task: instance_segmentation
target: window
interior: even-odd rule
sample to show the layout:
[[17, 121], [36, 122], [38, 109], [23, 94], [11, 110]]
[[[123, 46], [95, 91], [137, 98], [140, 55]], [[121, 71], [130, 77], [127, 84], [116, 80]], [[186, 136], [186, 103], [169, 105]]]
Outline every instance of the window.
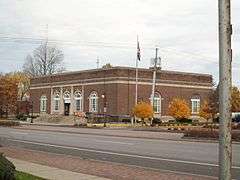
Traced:
[[64, 99], [64, 103], [71, 103], [71, 96], [69, 91], [65, 91], [67, 92], [64, 92], [63, 99]]
[[60, 97], [59, 93], [56, 93], [54, 97], [54, 111], [59, 111], [60, 103]]
[[192, 98], [191, 100], [192, 114], [198, 114], [200, 110], [200, 98]]
[[66, 91], [64, 94], [64, 99], [70, 99], [70, 92]]
[[76, 111], [83, 111], [83, 105], [82, 94], [80, 92], [76, 92], [75, 95], [75, 105]]
[[[154, 96], [153, 103], [153, 107], [154, 113], [161, 113], [161, 95], [159, 93], [155, 93]], [[152, 102], [152, 99], [151, 100]]]
[[46, 112], [47, 106], [47, 98], [44, 94], [44, 96], [41, 96], [40, 101], [40, 112]]
[[89, 111], [92, 112], [97, 112], [98, 110], [98, 97], [96, 92], [92, 92], [90, 95], [89, 100]]

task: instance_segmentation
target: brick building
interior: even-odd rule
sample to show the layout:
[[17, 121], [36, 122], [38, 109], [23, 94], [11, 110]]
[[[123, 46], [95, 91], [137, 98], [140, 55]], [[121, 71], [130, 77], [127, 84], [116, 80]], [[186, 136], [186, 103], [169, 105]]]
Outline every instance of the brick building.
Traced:
[[[42, 113], [68, 115], [71, 115], [79, 111], [98, 113], [103, 113], [120, 116], [121, 115], [130, 115], [135, 102], [135, 68], [123, 67], [111, 67], [113, 68], [86, 70], [74, 72], [70, 72], [35, 78], [31, 79], [31, 89], [30, 87], [31, 100], [33, 103], [33, 113]], [[156, 84], [154, 102], [155, 116], [167, 115], [169, 103], [173, 98], [177, 97], [184, 98], [189, 104], [192, 110], [192, 114], [197, 114], [199, 110], [200, 105], [203, 100], [207, 100], [212, 90], [212, 76], [205, 74], [188, 73], [171, 71], [159, 70], [156, 76]], [[138, 96], [138, 100], [150, 101], [152, 86], [152, 79], [153, 71], [150, 69], [145, 69], [139, 68]]]

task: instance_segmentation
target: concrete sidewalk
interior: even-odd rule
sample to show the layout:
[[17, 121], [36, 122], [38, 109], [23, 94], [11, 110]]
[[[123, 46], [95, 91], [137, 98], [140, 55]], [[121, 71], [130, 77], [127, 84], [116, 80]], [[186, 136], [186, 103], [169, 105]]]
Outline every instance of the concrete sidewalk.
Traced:
[[[101, 161], [97, 161], [89, 159], [83, 159], [80, 157], [73, 156], [69, 156], [61, 154], [49, 153], [45, 152], [26, 149], [13, 147], [0, 147], [0, 151], [7, 157], [15, 164], [18, 170], [27, 172], [31, 174], [49, 179], [66, 180], [64, 179], [95, 180], [101, 179], [130, 180], [160, 180], [178, 180], [182, 179], [187, 180], [208, 180], [217, 179], [217, 177], [213, 177], [184, 173], [176, 172], [165, 170], [159, 170], [148, 168], [144, 168], [136, 166], [129, 166], [124, 164], [111, 162]], [[49, 167], [55, 167], [50, 169]]]
[[152, 139], [169, 140], [173, 140], [178, 141], [182, 140], [183, 134], [184, 133], [177, 133], [161, 132], [141, 131], [137, 131], [125, 129], [107, 129], [103, 128], [103, 129], [83, 128], [66, 127], [52, 126], [29, 125], [23, 125], [19, 126], [13, 127], [18, 129], [35, 130], [46, 131], [57, 132], [66, 133], [85, 134], [89, 134], [103, 136], [110, 136], [121, 137], [140, 138]]
[[16, 166], [16, 170], [24, 172], [40, 177], [50, 180], [93, 180], [108, 180], [107, 178], [103, 178], [91, 175], [90, 175], [64, 170], [57, 168], [46, 166], [41, 165], [25, 161], [8, 157], [7, 158]]

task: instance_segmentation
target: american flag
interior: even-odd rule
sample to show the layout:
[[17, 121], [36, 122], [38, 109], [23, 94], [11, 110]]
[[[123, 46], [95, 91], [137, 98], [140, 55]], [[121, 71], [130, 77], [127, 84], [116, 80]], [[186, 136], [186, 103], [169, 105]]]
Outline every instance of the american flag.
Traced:
[[140, 49], [139, 41], [137, 39], [137, 59], [140, 61], [141, 60], [141, 56]]

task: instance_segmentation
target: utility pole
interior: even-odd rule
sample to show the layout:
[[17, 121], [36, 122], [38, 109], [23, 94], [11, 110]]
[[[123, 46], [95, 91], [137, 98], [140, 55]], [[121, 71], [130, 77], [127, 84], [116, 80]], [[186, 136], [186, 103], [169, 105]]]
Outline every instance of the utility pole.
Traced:
[[158, 48], [156, 48], [155, 50], [156, 54], [155, 52], [155, 58], [153, 60], [153, 76], [152, 87], [151, 100], [151, 104], [154, 109], [154, 98], [155, 94], [156, 78], [156, 73], [158, 69], [161, 69], [161, 59], [162, 58], [158, 57]]
[[158, 48], [156, 48], [156, 51], [154, 60], [153, 64], [154, 62], [153, 71], [153, 79], [152, 88], [151, 99], [152, 107], [154, 107], [154, 99], [155, 91], [156, 77], [157, 66], [158, 56]]
[[99, 67], [99, 62], [100, 64], [99, 59], [98, 57], [96, 62], [97, 64], [97, 70]]
[[231, 178], [232, 152], [231, 135], [231, 89], [232, 85], [231, 70], [232, 57], [231, 40], [232, 29], [231, 22], [231, 9], [230, 0], [219, 0], [218, 4], [219, 12], [219, 88], [220, 86], [219, 93], [219, 110], [220, 118], [219, 141], [219, 180], [230, 180]]

